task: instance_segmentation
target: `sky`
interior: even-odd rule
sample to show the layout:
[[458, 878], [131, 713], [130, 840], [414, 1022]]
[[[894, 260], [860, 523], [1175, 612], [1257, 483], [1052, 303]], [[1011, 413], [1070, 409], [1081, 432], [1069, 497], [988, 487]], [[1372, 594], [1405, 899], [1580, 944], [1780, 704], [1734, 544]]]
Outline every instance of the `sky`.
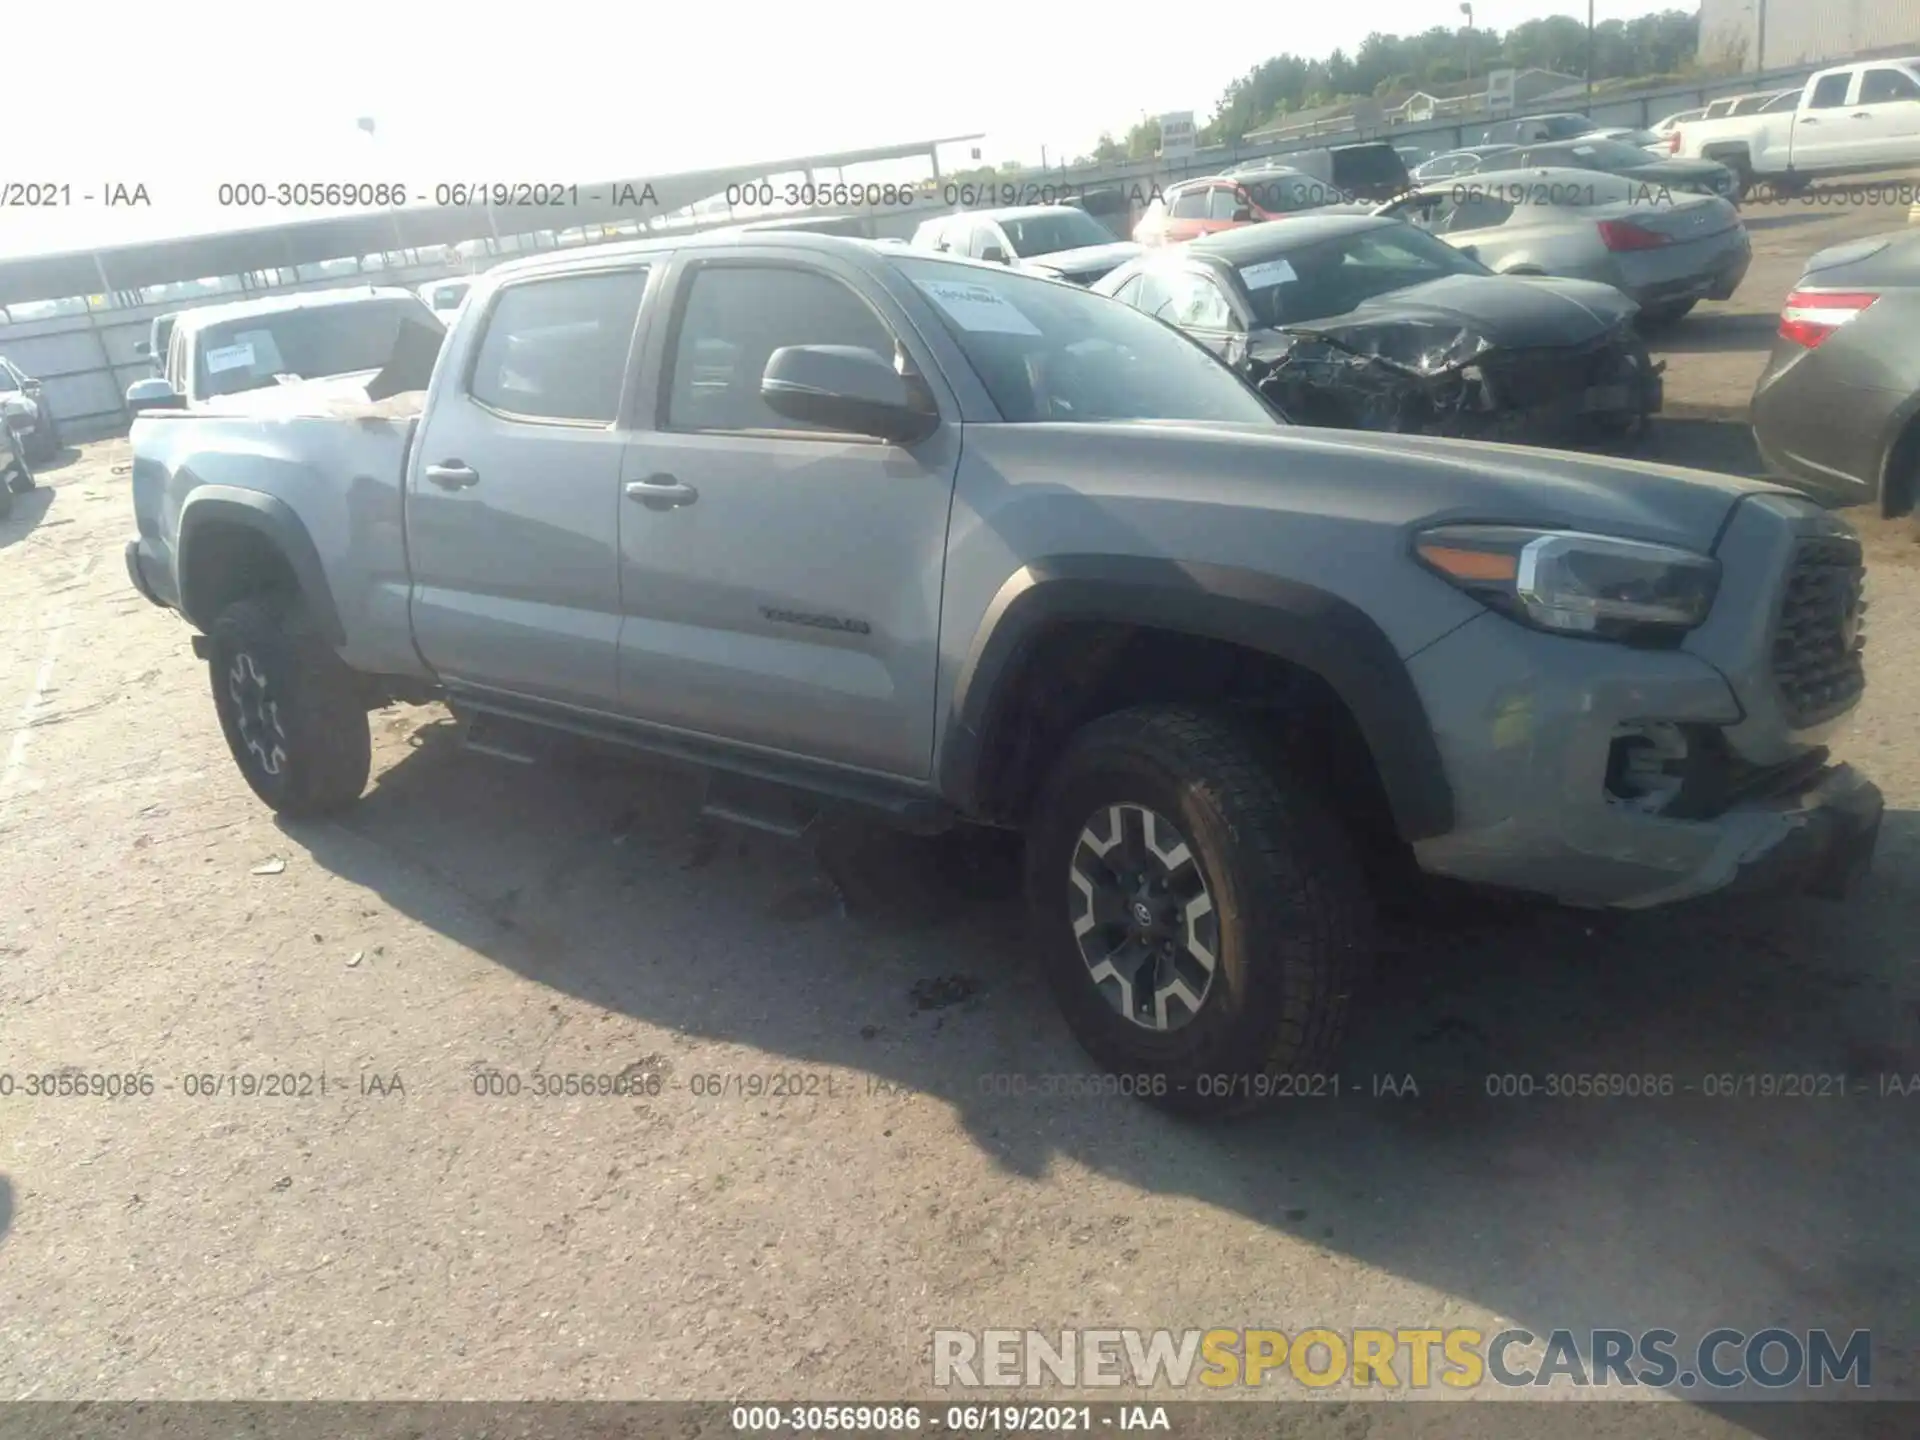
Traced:
[[[1089, 150], [1103, 129], [1119, 134], [1142, 116], [1191, 109], [1203, 123], [1229, 83], [1272, 54], [1354, 49], [1370, 30], [1405, 33], [1465, 22], [1456, 0], [1371, 0], [1364, 6], [1316, 4], [1314, 0], [1219, 0], [1183, 37], [1176, 9], [1151, 8], [1128, 23], [1093, 25], [1081, 6], [974, 0], [963, 6], [828, 0], [815, 4], [622, 5], [572, 0], [487, 9], [341, 0], [323, 5], [177, 0], [162, 23], [134, 23], [98, 0], [31, 5], [9, 17], [9, 51], [42, 58], [9, 66], [10, 140], [0, 182], [66, 184], [67, 204], [24, 207], [0, 190], [0, 256], [41, 253], [278, 222], [300, 212], [220, 207], [222, 181], [382, 181], [429, 193], [437, 183], [630, 178], [978, 132], [985, 161], [1055, 162]], [[1500, 30], [1548, 14], [1585, 12], [1581, 0], [1475, 0], [1475, 25]], [[1624, 19], [1668, 6], [1641, 0], [1596, 0], [1597, 20]], [[101, 200], [110, 185], [146, 186], [149, 206], [109, 209]], [[943, 153], [949, 170], [969, 163], [969, 144]]]

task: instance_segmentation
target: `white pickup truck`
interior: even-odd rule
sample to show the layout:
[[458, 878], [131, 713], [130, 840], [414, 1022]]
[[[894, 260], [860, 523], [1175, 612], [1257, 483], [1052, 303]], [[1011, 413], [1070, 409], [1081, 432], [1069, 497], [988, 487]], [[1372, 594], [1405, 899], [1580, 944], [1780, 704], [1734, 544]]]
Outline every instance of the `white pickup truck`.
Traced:
[[1920, 56], [1853, 63], [1820, 71], [1808, 80], [1794, 106], [1681, 123], [1669, 133], [1669, 153], [1676, 157], [1715, 160], [1733, 169], [1739, 180], [1743, 197], [1755, 184], [1766, 183], [1791, 191], [1815, 178], [1920, 164]]

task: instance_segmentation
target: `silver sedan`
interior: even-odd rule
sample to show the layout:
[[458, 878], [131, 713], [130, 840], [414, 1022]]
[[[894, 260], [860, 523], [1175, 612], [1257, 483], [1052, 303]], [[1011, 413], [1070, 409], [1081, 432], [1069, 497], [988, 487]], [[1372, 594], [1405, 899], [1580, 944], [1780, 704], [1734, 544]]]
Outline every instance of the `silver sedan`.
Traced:
[[1724, 199], [1672, 190], [1658, 184], [1586, 170], [1537, 169], [1483, 174], [1425, 185], [1377, 210], [1418, 225], [1474, 255], [1496, 273], [1548, 275], [1610, 283], [1641, 304], [1643, 324], [1670, 324], [1680, 319], [1700, 301], [1730, 299], [1751, 262], [1751, 242], [1737, 210]]

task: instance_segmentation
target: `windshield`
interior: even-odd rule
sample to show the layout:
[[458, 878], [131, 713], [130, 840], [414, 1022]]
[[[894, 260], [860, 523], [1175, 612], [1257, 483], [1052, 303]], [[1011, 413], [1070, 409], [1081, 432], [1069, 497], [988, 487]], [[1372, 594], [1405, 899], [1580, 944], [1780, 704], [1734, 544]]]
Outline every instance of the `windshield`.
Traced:
[[1002, 219], [1000, 223], [1019, 258], [1029, 258], [1072, 249], [1111, 244], [1114, 238], [1083, 211], [1064, 207], [1056, 211]]
[[1267, 328], [1298, 324], [1344, 314], [1372, 298], [1445, 276], [1489, 274], [1486, 268], [1457, 249], [1411, 225], [1387, 225], [1338, 236], [1237, 266], [1237, 274], [1250, 297], [1257, 322]]
[[302, 380], [380, 370], [393, 354], [402, 324], [417, 324], [444, 335], [445, 326], [424, 306], [415, 300], [381, 299], [294, 309], [246, 317], [208, 327], [196, 338], [196, 355], [195, 398], [229, 395], [271, 386], [282, 379]]
[[923, 295], [981, 379], [1003, 417], [1010, 422], [1156, 420], [1276, 424], [1272, 411], [1232, 370], [1176, 330], [1121, 303], [1075, 288], [1011, 272], [900, 256], [894, 262]]

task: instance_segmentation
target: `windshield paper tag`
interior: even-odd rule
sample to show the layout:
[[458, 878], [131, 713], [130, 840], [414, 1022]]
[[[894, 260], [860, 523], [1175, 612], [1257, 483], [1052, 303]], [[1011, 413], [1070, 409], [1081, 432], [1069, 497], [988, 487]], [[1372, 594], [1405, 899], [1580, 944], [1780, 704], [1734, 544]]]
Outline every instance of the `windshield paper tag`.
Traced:
[[1265, 288], [1293, 281], [1298, 277], [1288, 260], [1279, 259], [1253, 265], [1241, 271], [1242, 281], [1249, 290]]
[[256, 361], [251, 343], [241, 343], [208, 350], [205, 359], [207, 370], [214, 374], [236, 369], [251, 369]]
[[918, 287], [955, 322], [967, 331], [1032, 336], [1038, 336], [1042, 333], [1021, 311], [985, 286], [977, 283], [953, 281], [916, 281]]

